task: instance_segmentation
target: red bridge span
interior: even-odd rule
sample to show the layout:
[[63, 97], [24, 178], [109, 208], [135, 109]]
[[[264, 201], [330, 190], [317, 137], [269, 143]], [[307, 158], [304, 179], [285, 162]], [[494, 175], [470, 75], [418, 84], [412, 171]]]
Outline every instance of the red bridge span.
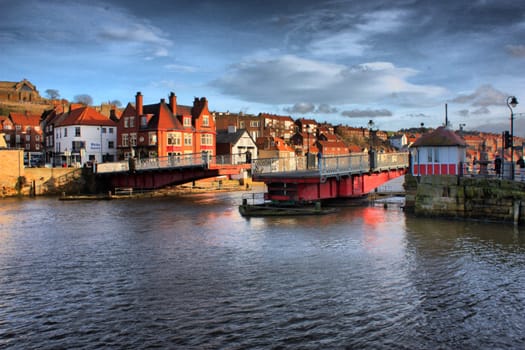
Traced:
[[330, 157], [304, 157], [261, 159], [254, 160], [252, 167], [252, 176], [254, 181], [264, 182], [267, 188], [263, 199], [276, 202], [283, 202], [304, 203], [337, 198], [357, 198], [365, 195], [389, 181], [393, 179], [406, 174], [409, 168], [409, 156], [408, 152], [390, 153], [376, 153], [372, 152]]

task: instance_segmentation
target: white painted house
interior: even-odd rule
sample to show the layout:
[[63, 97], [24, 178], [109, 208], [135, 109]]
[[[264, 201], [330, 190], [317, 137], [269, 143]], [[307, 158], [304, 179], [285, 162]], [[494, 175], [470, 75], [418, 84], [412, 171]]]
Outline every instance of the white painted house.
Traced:
[[465, 141], [451, 130], [445, 127], [440, 127], [432, 132], [423, 135], [410, 146], [411, 160], [411, 171], [414, 176], [425, 175], [461, 175], [462, 167], [466, 160], [466, 149], [467, 145]]
[[235, 164], [250, 163], [252, 158], [256, 158], [258, 152], [256, 143], [246, 129], [237, 130], [234, 126], [229, 126], [227, 131], [218, 131], [216, 137], [216, 145], [217, 159], [219, 159], [223, 156], [227, 156], [231, 158], [231, 164]]
[[90, 162], [94, 162], [98, 163], [115, 161], [117, 153], [116, 143], [117, 139], [117, 123], [89, 107], [81, 107], [64, 114], [58, 118], [54, 128], [54, 137], [55, 157], [61, 159], [63, 166], [83, 166]]
[[389, 140], [390, 144], [398, 150], [400, 150], [404, 148], [408, 145], [408, 139], [406, 135], [407, 134], [401, 133], [403, 134], [392, 136]]

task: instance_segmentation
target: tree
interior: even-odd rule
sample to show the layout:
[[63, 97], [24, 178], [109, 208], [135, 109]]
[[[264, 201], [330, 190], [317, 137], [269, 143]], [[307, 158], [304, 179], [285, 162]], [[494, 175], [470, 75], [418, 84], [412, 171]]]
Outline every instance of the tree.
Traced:
[[47, 96], [48, 99], [55, 100], [60, 98], [60, 95], [58, 90], [54, 89], [46, 89], [45, 92]]
[[85, 105], [88, 106], [93, 104], [93, 99], [90, 95], [86, 94], [79, 94], [81, 95], [77, 95], [73, 98], [76, 103], [80, 103]]

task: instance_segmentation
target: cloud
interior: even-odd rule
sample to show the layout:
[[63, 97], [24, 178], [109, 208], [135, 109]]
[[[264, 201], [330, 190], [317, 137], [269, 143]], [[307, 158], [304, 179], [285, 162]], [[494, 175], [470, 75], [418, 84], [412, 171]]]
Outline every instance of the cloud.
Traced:
[[285, 55], [277, 57], [250, 59], [230, 67], [226, 74], [210, 83], [210, 85], [226, 95], [235, 96], [246, 101], [274, 104], [292, 104], [296, 101], [308, 101], [315, 104], [341, 104], [377, 102], [379, 100], [395, 100], [397, 104], [416, 105], [438, 102], [447, 90], [438, 86], [413, 84], [407, 80], [419, 73], [411, 68], [399, 68], [388, 62], [372, 62], [351, 66], [301, 58], [294, 55]]
[[367, 109], [369, 110], [356, 110], [344, 111], [340, 114], [342, 115], [351, 118], [376, 117], [381, 117], [392, 116], [392, 112], [386, 109], [373, 110]]
[[459, 111], [458, 110], [458, 114], [463, 117], [467, 117], [471, 114], [470, 113], [468, 109], [463, 109]]
[[[3, 18], [3, 33], [0, 37], [0, 43], [9, 44], [23, 41], [27, 43], [44, 44], [47, 48], [55, 46], [68, 51], [82, 51], [84, 55], [96, 53], [98, 56], [111, 54], [126, 55], [142, 55], [147, 58], [156, 57], [164, 57], [168, 55], [167, 49], [174, 44], [167, 34], [157, 27], [119, 7], [96, 1], [86, 2], [63, 2], [59, 1], [47, 2], [28, 0], [23, 3], [13, 4], [9, 10], [10, 15]], [[17, 18], [31, 18], [20, 22]]]
[[525, 45], [507, 45], [505, 48], [510, 55], [515, 57], [524, 58], [525, 58]]
[[164, 66], [168, 71], [172, 72], [189, 73], [193, 73], [198, 71], [198, 68], [194, 66], [177, 64], [168, 64]]
[[314, 112], [315, 108], [315, 105], [311, 103], [297, 103], [290, 107], [285, 107], [283, 110], [288, 113], [294, 113], [303, 114], [310, 113]]
[[483, 115], [490, 114], [490, 110], [486, 107], [482, 107], [472, 111], [473, 116], [474, 115]]
[[309, 113], [318, 114], [330, 114], [337, 113], [338, 109], [327, 104], [321, 104], [316, 108], [315, 104], [311, 103], [297, 103], [291, 107], [287, 107], [283, 108], [285, 112], [293, 114], [305, 114]]
[[452, 102], [456, 103], [471, 104], [472, 106], [479, 107], [498, 106], [506, 103], [507, 95], [500, 91], [496, 89], [489, 84], [481, 86], [477, 88], [475, 92], [471, 94], [463, 94], [458, 96], [451, 101]]

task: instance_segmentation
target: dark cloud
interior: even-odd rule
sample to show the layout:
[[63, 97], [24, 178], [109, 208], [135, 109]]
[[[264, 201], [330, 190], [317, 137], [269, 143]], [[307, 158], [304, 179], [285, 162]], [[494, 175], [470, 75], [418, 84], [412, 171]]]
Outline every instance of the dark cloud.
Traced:
[[392, 112], [386, 109], [380, 109], [378, 110], [356, 110], [344, 111], [340, 114], [342, 115], [351, 118], [375, 117], [387, 117], [392, 116]]

